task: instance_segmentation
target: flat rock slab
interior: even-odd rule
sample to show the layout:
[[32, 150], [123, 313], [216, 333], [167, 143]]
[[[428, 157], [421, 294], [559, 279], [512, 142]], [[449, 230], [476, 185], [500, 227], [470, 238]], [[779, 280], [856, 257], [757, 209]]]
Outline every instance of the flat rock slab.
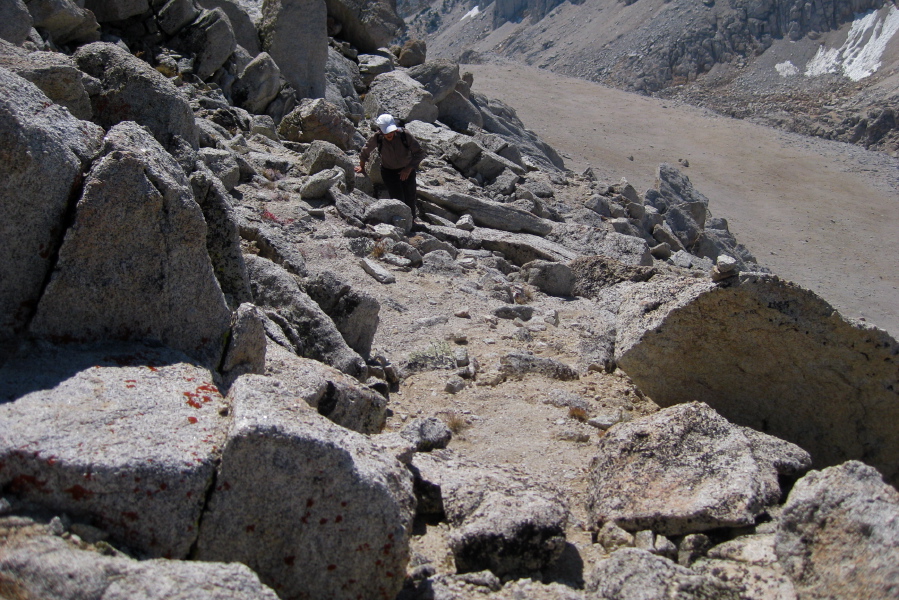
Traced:
[[552, 223], [514, 206], [487, 200], [464, 194], [419, 185], [418, 193], [427, 200], [459, 214], [470, 214], [476, 224], [480, 226], [504, 231], [528, 233], [544, 236], [552, 232]]
[[402, 586], [409, 557], [409, 540], [415, 503], [410, 472], [386, 451], [376, 447], [367, 437], [335, 425], [302, 402], [285, 402], [283, 397], [244, 385], [240, 377], [228, 393], [234, 416], [217, 478], [202, 525], [196, 555], [197, 559], [245, 563], [283, 598], [394, 598]]
[[0, 570], [4, 575], [4, 582], [20, 594], [13, 598], [42, 598], [58, 600], [219, 600], [277, 600], [277, 595], [259, 581], [258, 577], [245, 565], [159, 559], [139, 561], [121, 556], [104, 555], [94, 547], [72, 538], [67, 539], [51, 534], [50, 528], [21, 517], [0, 519], [0, 538], [4, 542], [0, 550]]
[[617, 316], [616, 362], [646, 394], [663, 407], [697, 399], [710, 405], [731, 421], [789, 440], [810, 452], [816, 466], [834, 465], [855, 458], [880, 469], [889, 483], [899, 483], [899, 436], [895, 435], [899, 414], [899, 343], [886, 332], [863, 324], [847, 322], [823, 299], [795, 284], [768, 275], [744, 274], [717, 285], [708, 280], [678, 281], [659, 278], [632, 286]]
[[779, 502], [781, 495], [779, 476], [795, 476], [811, 466], [808, 454], [793, 444], [730, 423], [705, 404], [691, 403], [668, 408], [647, 417], [613, 426], [599, 442], [589, 481], [588, 510], [593, 524], [598, 527], [607, 522], [612, 522], [629, 531], [652, 530], [663, 535], [679, 535], [725, 527], [751, 526], [759, 514]]
[[184, 354], [169, 350], [130, 345], [98, 347], [77, 352], [72, 349], [49, 348], [31, 357], [11, 359], [0, 373], [0, 432], [0, 486], [16, 495], [50, 509], [86, 519], [132, 549], [153, 557], [186, 557], [197, 535], [197, 526], [225, 436], [225, 405], [207, 370], [192, 364]]
[[802, 598], [896, 598], [899, 591], [899, 493], [884, 482], [876, 470], [857, 461], [851, 461], [838, 466], [811, 472], [796, 483], [787, 500], [775, 537], [775, 550], [778, 558]]

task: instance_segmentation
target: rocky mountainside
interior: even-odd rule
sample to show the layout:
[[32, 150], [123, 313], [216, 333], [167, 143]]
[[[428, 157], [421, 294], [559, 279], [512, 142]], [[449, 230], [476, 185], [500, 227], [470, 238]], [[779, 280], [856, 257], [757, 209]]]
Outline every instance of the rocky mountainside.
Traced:
[[[577, 174], [505, 104], [478, 93], [475, 78], [447, 59], [430, 60], [421, 40], [390, 47], [399, 25], [392, 2], [175, 0], [14, 1], [3, 4], [0, 31], [0, 230], [4, 239], [0, 299], [0, 588], [3, 597], [68, 599], [539, 598], [759, 598], [890, 597], [899, 585], [899, 470], [898, 341], [876, 327], [845, 319], [818, 296], [763, 270], [679, 167], [659, 164], [655, 186], [641, 193], [625, 180], [603, 181], [590, 169]], [[361, 174], [353, 170], [375, 117], [387, 111], [400, 118], [428, 153], [418, 172], [419, 220], [404, 203], [386, 197], [376, 154]]]
[[469, 61], [490, 61], [494, 55], [624, 89], [680, 99], [735, 117], [754, 119], [795, 132], [848, 142], [892, 153], [899, 151], [896, 117], [899, 102], [896, 92], [899, 62], [899, 8], [881, 0], [798, 3], [790, 1], [759, 2], [738, 0], [691, 2], [652, 0], [617, 2], [602, 0], [563, 2], [540, 0], [479, 3], [475, 0], [441, 0], [422, 8], [408, 4], [410, 32], [427, 39], [433, 55]]

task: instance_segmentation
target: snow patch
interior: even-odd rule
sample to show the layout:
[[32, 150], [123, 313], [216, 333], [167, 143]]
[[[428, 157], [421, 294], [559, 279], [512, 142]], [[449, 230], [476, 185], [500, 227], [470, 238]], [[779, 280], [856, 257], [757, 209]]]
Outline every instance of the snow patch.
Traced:
[[875, 73], [881, 66], [881, 58], [889, 41], [899, 30], [899, 10], [893, 5], [881, 21], [876, 10], [857, 15], [850, 29], [846, 41], [840, 49], [820, 47], [815, 57], [807, 64], [805, 75], [811, 77], [831, 73], [841, 72], [855, 82]]
[[478, 5], [476, 5], [476, 6], [463, 16], [460, 20], [463, 20], [467, 18], [472, 18], [476, 16], [481, 12]]
[[785, 78], [797, 76], [800, 72], [798, 68], [790, 61], [786, 61], [775, 65], [775, 68], [780, 75]]

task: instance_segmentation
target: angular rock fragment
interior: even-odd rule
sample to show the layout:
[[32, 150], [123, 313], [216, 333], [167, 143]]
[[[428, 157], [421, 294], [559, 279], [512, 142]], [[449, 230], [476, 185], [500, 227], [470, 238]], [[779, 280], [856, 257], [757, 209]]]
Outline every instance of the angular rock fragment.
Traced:
[[533, 373], [560, 380], [576, 380], [580, 377], [576, 370], [554, 359], [546, 358], [523, 353], [511, 353], [501, 358], [500, 371], [508, 376], [522, 377], [527, 374]]
[[46, 349], [30, 356], [11, 360], [0, 373], [0, 399], [8, 402], [0, 406], [0, 487], [42, 507], [88, 521], [111, 535], [113, 540], [147, 556], [185, 558], [196, 540], [197, 528], [224, 440], [227, 422], [221, 414], [226, 407], [209, 371], [195, 365], [181, 352], [135, 345], [104, 345], [73, 351], [71, 347]]
[[450, 451], [442, 450], [426, 454], [416, 454], [413, 459], [419, 514], [444, 517], [454, 526], [449, 537], [458, 572], [482, 571], [488, 569], [498, 576], [520, 576], [543, 570], [557, 560], [565, 546], [564, 532], [569, 510], [559, 495], [547, 485], [511, 470], [505, 471], [458, 459]]
[[653, 598], [675, 598], [679, 600], [740, 600], [741, 596], [738, 588], [711, 576], [698, 574], [667, 559], [636, 548], [626, 548], [613, 553], [611, 557], [600, 562], [591, 574], [586, 588], [593, 598], [604, 600], [641, 600]]
[[13, 518], [0, 521], [0, 538], [5, 540], [0, 552], [0, 570], [3, 574], [4, 590], [14, 590], [18, 598], [52, 598], [56, 600], [171, 600], [177, 598], [190, 598], [194, 600], [277, 600], [278, 596], [269, 588], [261, 583], [257, 575], [244, 565], [158, 559], [139, 561], [120, 556], [107, 556], [94, 548], [53, 534], [51, 528], [25, 518]]
[[202, 522], [196, 554], [199, 560], [236, 561], [247, 565], [283, 597], [336, 598], [392, 598], [401, 590], [408, 557], [414, 501], [411, 475], [400, 463], [372, 444], [367, 437], [332, 424], [303, 403], [288, 403], [270, 394], [244, 394], [232, 388], [233, 419], [212, 496]]
[[387, 413], [387, 398], [334, 368], [314, 360], [299, 357], [276, 343], [269, 342], [266, 353], [265, 375], [271, 380], [276, 382], [272, 393], [276, 396], [283, 396], [291, 401], [301, 400], [334, 423], [360, 433], [373, 434], [381, 432], [385, 425]]
[[782, 491], [778, 478], [798, 475], [810, 466], [809, 454], [792, 444], [730, 423], [705, 404], [691, 403], [669, 408], [647, 417], [612, 427], [600, 441], [592, 467], [588, 495], [588, 511], [595, 527], [611, 521], [630, 531], [649, 529], [664, 535], [680, 535], [724, 527], [735, 527], [753, 525], [757, 516], [780, 501]]
[[368, 357], [379, 322], [380, 303], [368, 293], [355, 289], [332, 272], [322, 272], [309, 277], [305, 283], [306, 292], [334, 322], [336, 327], [350, 347], [364, 357]]
[[864, 324], [848, 322], [816, 294], [774, 276], [743, 273], [717, 285], [709, 280], [657, 279], [633, 286], [617, 314], [616, 361], [647, 395], [662, 406], [697, 400], [707, 403], [729, 420], [789, 440], [810, 452], [816, 466], [833, 465], [850, 458], [862, 460], [882, 471], [889, 482], [899, 482], [899, 441], [893, 425], [899, 421], [899, 343], [885, 332]]
[[775, 549], [778, 559], [795, 586], [800, 598], [890, 598], [899, 593], [899, 563], [896, 559], [899, 545], [899, 493], [884, 482], [876, 470], [855, 460], [841, 465], [810, 473], [797, 482], [786, 503], [775, 537]]
[[327, 60], [328, 39], [326, 30], [327, 10], [325, 3], [317, 0], [282, 0], [278, 2], [267, 2], [262, 5], [262, 19], [258, 26], [262, 49], [268, 53], [279, 67], [282, 74], [301, 98], [322, 98], [325, 93], [325, 67]]
[[552, 224], [548, 221], [535, 216], [527, 212], [512, 206], [458, 193], [420, 185], [418, 189], [419, 194], [429, 201], [459, 213], [467, 213], [471, 215], [477, 225], [510, 232], [517, 232], [530, 233], [542, 236], [552, 232]]
[[333, 322], [322, 310], [300, 287], [295, 277], [274, 263], [258, 256], [246, 255], [245, 257], [255, 303], [266, 311], [267, 316], [278, 324], [290, 341], [294, 351], [300, 356], [319, 360], [355, 377], [365, 378], [367, 370], [364, 360], [348, 346]]

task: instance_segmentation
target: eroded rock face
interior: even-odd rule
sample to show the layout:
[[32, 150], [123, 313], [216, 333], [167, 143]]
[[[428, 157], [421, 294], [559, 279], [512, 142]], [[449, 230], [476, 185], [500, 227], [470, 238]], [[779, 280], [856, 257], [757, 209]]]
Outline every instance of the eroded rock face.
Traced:
[[44, 281], [53, 265], [54, 255], [63, 239], [65, 215], [80, 192], [83, 170], [101, 148], [103, 132], [99, 127], [76, 119], [63, 108], [53, 104], [36, 86], [8, 70], [0, 67], [0, 135], [4, 141], [4, 160], [0, 161], [0, 236], [5, 241], [0, 252], [0, 349], [0, 364], [6, 358], [33, 315]]
[[78, 49], [74, 55], [75, 61], [80, 69], [101, 81], [101, 92], [91, 96], [95, 116], [100, 125], [107, 129], [123, 121], [134, 121], [149, 128], [157, 140], [168, 149], [175, 143], [174, 137], [180, 137], [194, 148], [198, 147], [199, 134], [189, 102], [168, 79], [148, 64], [113, 44], [98, 42]]
[[363, 52], [373, 52], [382, 47], [386, 46], [405, 29], [405, 25], [403, 21], [396, 13], [395, 3], [388, 0], [326, 0], [328, 14], [335, 18], [342, 26], [341, 37], [349, 42]]
[[890, 598], [899, 594], [899, 565], [896, 560], [896, 549], [899, 545], [899, 493], [884, 482], [876, 470], [855, 460], [841, 465], [810, 473], [797, 482], [787, 501], [774, 539], [777, 556], [802, 599], [845, 598]]
[[676, 598], [680, 600], [737, 600], [741, 598], [739, 589], [711, 576], [698, 574], [667, 559], [636, 548], [626, 548], [613, 553], [611, 557], [599, 563], [591, 575], [587, 590], [592, 593], [591, 598], [606, 600], [648, 600], [658, 598]]
[[417, 120], [430, 123], [436, 120], [439, 112], [434, 102], [433, 97], [421, 84], [402, 71], [392, 71], [376, 76], [372, 82], [363, 102], [366, 117], [373, 118], [380, 114], [388, 113], [407, 122]]
[[114, 127], [105, 139], [104, 156], [93, 165], [85, 184], [85, 191], [77, 205], [73, 224], [67, 233], [54, 272], [41, 299], [29, 331], [36, 336], [60, 341], [133, 340], [156, 340], [217, 367], [231, 315], [213, 271], [206, 247], [206, 223], [182, 169], [146, 130], [131, 122]]
[[357, 432], [369, 434], [379, 433], [385, 427], [387, 411], [387, 399], [372, 389], [360, 385], [358, 381], [333, 368], [314, 360], [299, 357], [275, 343], [269, 341], [266, 358], [265, 374], [281, 383], [273, 393], [277, 396], [289, 396], [291, 401], [301, 400], [334, 423]]
[[380, 302], [370, 294], [355, 289], [348, 283], [332, 272], [322, 272], [309, 277], [305, 284], [306, 291], [315, 302], [330, 316], [338, 330], [350, 347], [364, 357], [368, 357], [379, 322]]
[[568, 509], [561, 497], [547, 485], [515, 471], [486, 466], [457, 458], [451, 451], [438, 450], [428, 454], [416, 454], [413, 459], [413, 471], [416, 475], [416, 493], [419, 498], [419, 515], [445, 518], [451, 525], [450, 543], [459, 573], [488, 570], [499, 576], [521, 576], [545, 569], [559, 557], [565, 545], [564, 529], [568, 518]]
[[300, 287], [295, 277], [271, 261], [252, 255], [245, 256], [255, 301], [282, 330], [299, 356], [319, 360], [355, 377], [364, 377], [367, 372], [365, 361], [347, 345], [334, 323], [322, 310]]
[[38, 86], [51, 100], [67, 108], [77, 119], [90, 120], [92, 115], [91, 103], [82, 81], [83, 73], [77, 69], [72, 59], [64, 54], [53, 52], [29, 52], [0, 42], [0, 66], [7, 68]]
[[729, 420], [792, 441], [810, 452], [816, 466], [831, 465], [856, 458], [878, 468], [889, 482], [899, 482], [899, 439], [895, 434], [895, 424], [899, 419], [899, 384], [897, 380], [899, 345], [889, 334], [873, 327], [849, 323], [817, 295], [774, 276], [743, 274], [720, 286], [709, 281], [658, 279], [632, 287], [618, 314], [616, 349], [617, 364], [657, 403], [664, 406], [697, 400], [707, 403]]
[[288, 404], [272, 394], [243, 394], [238, 381], [230, 392], [234, 418], [223, 453], [221, 469], [201, 528], [196, 557], [202, 560], [237, 561], [247, 565], [284, 598], [393, 598], [401, 589], [408, 557], [414, 501], [411, 475], [399, 462], [372, 444], [366, 437], [333, 424], [301, 402]]
[[107, 556], [86, 544], [54, 535], [49, 527], [24, 518], [13, 518], [0, 520], [0, 539], [5, 540], [0, 552], [0, 570], [4, 575], [5, 590], [12, 590], [20, 598], [53, 598], [57, 600], [167, 600], [175, 598], [191, 598], [197, 600], [277, 600], [277, 595], [269, 588], [261, 584], [258, 577], [247, 566], [237, 563], [226, 564], [167, 560], [161, 559], [138, 561], [119, 556]]
[[22, 0], [12, 0], [3, 3], [0, 7], [0, 38], [16, 45], [22, 44], [27, 39], [33, 22], [26, 6]]
[[0, 487], [41, 506], [86, 520], [109, 533], [114, 540], [150, 557], [185, 558], [197, 536], [197, 526], [225, 436], [227, 421], [220, 412], [226, 408], [209, 372], [179, 352], [136, 345], [104, 345], [73, 351], [71, 347], [46, 349], [10, 361], [0, 373], [0, 434]]
[[808, 454], [792, 444], [730, 423], [703, 403], [690, 403], [669, 408], [638, 420], [613, 426], [600, 441], [592, 468], [588, 493], [588, 511], [595, 526], [611, 521], [630, 532], [649, 529], [664, 535], [679, 535], [719, 528], [752, 525], [758, 515], [779, 502], [782, 492], [778, 476], [796, 476], [811, 465]]
[[325, 66], [327, 62], [328, 39], [326, 25], [327, 11], [324, 3], [319, 0], [278, 0], [273, 2], [265, 2], [262, 7], [263, 13], [259, 29], [263, 50], [268, 52], [280, 68], [282, 74], [301, 98], [322, 98], [325, 94]]

